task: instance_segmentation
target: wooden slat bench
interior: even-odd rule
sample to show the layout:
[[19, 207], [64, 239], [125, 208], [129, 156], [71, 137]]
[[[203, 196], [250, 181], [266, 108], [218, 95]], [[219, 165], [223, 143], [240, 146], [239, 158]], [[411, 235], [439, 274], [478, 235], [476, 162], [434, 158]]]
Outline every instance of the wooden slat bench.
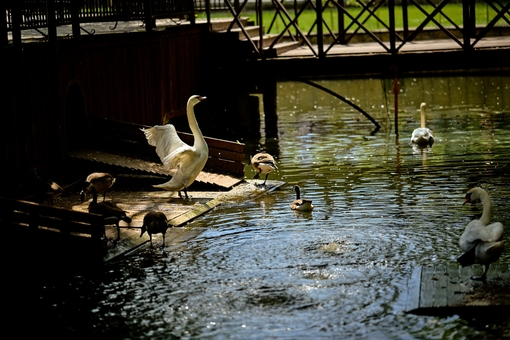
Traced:
[[9, 230], [18, 240], [17, 244], [22, 244], [24, 248], [28, 246], [32, 252], [37, 248], [43, 249], [49, 253], [59, 253], [59, 257], [66, 259], [70, 254], [75, 259], [77, 254], [89, 261], [101, 261], [106, 254], [106, 241], [103, 237], [105, 230], [105, 224], [103, 216], [43, 205], [31, 202], [0, 197], [0, 224], [4, 230]]

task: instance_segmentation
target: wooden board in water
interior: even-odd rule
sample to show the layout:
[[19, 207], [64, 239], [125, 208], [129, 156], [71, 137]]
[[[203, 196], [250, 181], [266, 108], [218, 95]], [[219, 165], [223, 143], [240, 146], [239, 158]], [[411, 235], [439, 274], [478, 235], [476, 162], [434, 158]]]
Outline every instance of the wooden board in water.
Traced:
[[488, 273], [486, 282], [471, 280], [472, 275], [481, 275], [484, 267], [478, 265], [463, 268], [457, 265], [426, 267], [415, 268], [408, 282], [408, 288], [406, 304], [406, 312], [423, 315], [443, 315], [489, 313], [498, 313], [504, 311], [510, 312], [510, 264], [492, 264]]

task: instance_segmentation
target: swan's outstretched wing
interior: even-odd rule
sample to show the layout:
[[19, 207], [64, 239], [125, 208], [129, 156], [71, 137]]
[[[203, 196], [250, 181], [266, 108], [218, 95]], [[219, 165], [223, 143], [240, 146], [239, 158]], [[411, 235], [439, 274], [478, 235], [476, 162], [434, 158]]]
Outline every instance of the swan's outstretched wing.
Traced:
[[167, 169], [174, 169], [179, 168], [182, 163], [188, 163], [196, 158], [196, 154], [194, 148], [185, 144], [183, 146], [176, 149], [161, 160]]
[[171, 124], [167, 124], [165, 125], [156, 125], [153, 127], [146, 129], [141, 129], [145, 134], [146, 137], [149, 144], [156, 147], [156, 152], [163, 163], [165, 163], [164, 160], [168, 155], [172, 153], [178, 148], [189, 147], [179, 137], [176, 131], [174, 126]]

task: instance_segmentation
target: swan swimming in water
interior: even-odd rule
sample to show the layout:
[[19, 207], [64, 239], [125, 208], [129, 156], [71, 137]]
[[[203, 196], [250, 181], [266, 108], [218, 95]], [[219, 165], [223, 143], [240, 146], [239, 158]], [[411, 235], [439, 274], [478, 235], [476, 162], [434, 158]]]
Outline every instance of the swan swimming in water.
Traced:
[[426, 128], [426, 112], [425, 114], [426, 103], [421, 103], [420, 107], [421, 115], [421, 127], [414, 130], [411, 137], [411, 142], [420, 146], [431, 146], [434, 142], [434, 138], [430, 129]]
[[252, 166], [256, 172], [256, 175], [252, 178], [257, 179], [260, 177], [260, 174], [266, 174], [265, 179], [262, 185], [265, 185], [268, 176], [273, 170], [278, 169], [276, 163], [274, 159], [270, 154], [262, 152], [263, 153], [257, 153], [255, 156], [251, 157], [251, 162]]
[[294, 189], [296, 193], [296, 198], [292, 203], [290, 207], [293, 210], [301, 211], [305, 211], [307, 212], [312, 211], [314, 207], [311, 200], [306, 199], [302, 199], [300, 196], [300, 188], [297, 184], [296, 186], [295, 184]]
[[473, 220], [467, 226], [459, 241], [459, 245], [465, 253], [456, 260], [464, 267], [473, 264], [483, 264], [485, 268], [484, 273], [479, 277], [471, 277], [475, 280], [485, 280], [487, 272], [491, 263], [497, 261], [504, 250], [504, 242], [502, 241], [503, 229], [502, 223], [498, 222], [489, 224], [492, 211], [492, 204], [489, 196], [486, 191], [478, 187], [470, 189], [467, 193], [464, 204], [469, 202], [474, 203], [480, 201], [483, 206], [483, 213], [479, 220]]
[[194, 142], [193, 146], [188, 145], [181, 140], [172, 124], [160, 125], [145, 129], [140, 129], [144, 132], [149, 144], [156, 147], [156, 152], [167, 169], [175, 170], [170, 181], [157, 185], [152, 186], [163, 189], [174, 192], [177, 191], [182, 199], [181, 191], [184, 191], [185, 197], [188, 198], [187, 189], [195, 180], [204, 167], [208, 159], [209, 150], [198, 124], [194, 112], [194, 106], [207, 98], [197, 95], [192, 95], [187, 102], [187, 116], [189, 125], [194, 137]]

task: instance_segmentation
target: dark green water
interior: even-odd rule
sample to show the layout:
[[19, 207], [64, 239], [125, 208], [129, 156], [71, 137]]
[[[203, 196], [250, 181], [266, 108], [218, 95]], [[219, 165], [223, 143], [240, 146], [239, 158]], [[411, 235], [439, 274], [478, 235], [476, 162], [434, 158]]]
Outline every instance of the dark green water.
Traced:
[[[407, 78], [401, 81], [399, 100], [399, 137], [394, 134], [392, 85], [376, 79], [325, 81], [318, 82], [348, 98], [371, 114], [383, 127], [373, 135], [374, 126], [365, 118], [337, 99], [303, 83], [285, 82], [278, 85], [279, 138], [255, 140], [247, 141], [246, 156], [263, 148], [277, 158], [279, 169], [268, 177], [284, 181], [287, 185], [256, 200], [227, 202], [189, 226], [203, 229], [203, 234], [164, 255], [143, 253], [106, 267], [105, 271], [96, 276], [80, 275], [66, 281], [39, 287], [37, 293], [42, 331], [50, 330], [78, 337], [107, 336], [115, 338], [148, 339], [194, 338], [211, 339], [499, 339], [510, 336], [508, 317], [497, 320], [469, 320], [456, 316], [444, 317], [420, 316], [403, 313], [408, 278], [415, 267], [453, 264], [460, 253], [458, 239], [467, 223], [481, 213], [481, 206], [462, 206], [465, 193], [472, 186], [482, 186], [490, 193], [494, 207], [492, 221], [500, 221], [506, 226], [505, 239], [509, 245], [510, 208], [510, 77]], [[420, 125], [419, 106], [422, 101], [428, 103], [427, 124], [437, 138], [433, 147], [425, 150], [414, 149], [409, 142], [412, 130]], [[293, 183], [301, 186], [303, 196], [313, 200], [316, 209], [311, 213], [295, 213], [288, 208], [294, 198]], [[498, 262], [510, 264], [508, 249]], [[254, 173], [246, 166], [246, 177], [251, 178]]]

